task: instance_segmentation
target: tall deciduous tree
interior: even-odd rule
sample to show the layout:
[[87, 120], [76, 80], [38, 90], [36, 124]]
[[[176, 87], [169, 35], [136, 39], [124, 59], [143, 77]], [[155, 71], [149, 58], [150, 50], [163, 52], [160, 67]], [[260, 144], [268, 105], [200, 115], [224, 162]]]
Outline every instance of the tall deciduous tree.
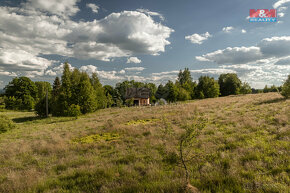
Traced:
[[252, 88], [251, 87], [248, 83], [244, 82], [241, 87], [240, 90], [240, 94], [248, 94], [252, 93]]
[[37, 95], [37, 88], [34, 82], [30, 80], [30, 79], [26, 77], [22, 77], [18, 78], [16, 77], [4, 88], [6, 97], [5, 100], [6, 108], [11, 109], [15, 109], [30, 110], [34, 108], [35, 102]]
[[238, 78], [237, 74], [233, 73], [229, 73], [225, 74], [221, 74], [219, 77], [218, 82], [220, 87], [220, 91], [222, 96], [235, 95], [239, 94], [242, 84], [241, 80]]
[[201, 76], [199, 79], [199, 81], [196, 89], [196, 93], [197, 97], [202, 99], [203, 98], [211, 98], [218, 97], [220, 95], [219, 84], [214, 79], [214, 78], [207, 76]]
[[[178, 87], [182, 87], [179, 90], [180, 96], [178, 97], [186, 100], [190, 99], [191, 98], [193, 99], [195, 97], [195, 93], [194, 91], [196, 87], [196, 83], [192, 80], [191, 74], [188, 68], [185, 68], [183, 72], [181, 69], [178, 75], [177, 84]], [[187, 98], [188, 98], [188, 99], [184, 99]], [[189, 98], [187, 97], [189, 96]]]

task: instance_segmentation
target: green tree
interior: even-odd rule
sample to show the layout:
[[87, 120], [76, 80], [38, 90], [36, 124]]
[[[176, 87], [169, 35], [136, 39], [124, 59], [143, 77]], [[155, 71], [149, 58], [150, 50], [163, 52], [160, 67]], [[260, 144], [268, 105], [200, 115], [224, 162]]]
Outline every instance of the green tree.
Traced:
[[60, 116], [62, 111], [59, 99], [57, 98], [60, 96], [61, 88], [61, 82], [59, 78], [60, 77], [56, 77], [53, 84], [53, 88], [51, 96], [51, 105], [48, 106], [50, 106], [52, 115], [56, 116]]
[[175, 84], [171, 81], [168, 81], [166, 85], [165, 86], [166, 89], [168, 93], [166, 100], [169, 102], [175, 102], [177, 101], [178, 93], [178, 89]]
[[237, 74], [233, 73], [229, 73], [225, 74], [221, 74], [219, 77], [218, 82], [220, 87], [220, 91], [222, 96], [235, 95], [239, 94], [242, 84], [241, 80], [238, 78]]
[[181, 86], [185, 85], [186, 84], [190, 84], [192, 82], [192, 78], [190, 72], [188, 68], [185, 68], [183, 72], [181, 69], [178, 75], [178, 79], [177, 79]]
[[51, 85], [49, 82], [41, 81], [36, 81], [35, 83], [37, 90], [36, 96], [37, 100], [41, 100], [42, 98], [46, 96], [46, 92], [47, 90], [49, 94], [50, 94], [52, 90]]
[[185, 89], [181, 87], [178, 88], [178, 93], [177, 100], [180, 101], [184, 101], [192, 99], [191, 98], [190, 93]]
[[[184, 71], [180, 70], [177, 81], [178, 85], [176, 86], [181, 87], [184, 89], [188, 92], [190, 97], [189, 99], [192, 98], [192, 100], [195, 96], [195, 89], [197, 85], [196, 84], [192, 79], [191, 74], [188, 68], [185, 68]], [[180, 91], [181, 93], [185, 93], [181, 88]]]
[[79, 104], [80, 100], [80, 94], [79, 96], [80, 91], [80, 87], [79, 86], [81, 77], [81, 73], [78, 69], [74, 69], [72, 73], [71, 74], [70, 78], [71, 90], [70, 88], [71, 92], [70, 105], [73, 104]]
[[128, 81], [127, 80], [120, 83], [117, 83], [115, 89], [117, 89], [119, 94], [121, 95], [122, 102], [123, 101], [127, 100], [126, 99], [126, 92], [128, 88], [141, 88], [145, 86], [145, 84], [141, 82], [135, 82], [134, 80]]
[[241, 87], [240, 90], [240, 94], [251, 94], [252, 93], [252, 89], [250, 85], [248, 83], [244, 82]]
[[155, 97], [157, 90], [156, 85], [153, 83], [146, 83], [144, 87], [147, 88], [151, 89], [150, 90], [150, 103], [155, 103], [156, 101], [156, 95]]
[[281, 91], [282, 96], [283, 96], [288, 99], [289, 97], [290, 99], [290, 75], [288, 75], [288, 77], [286, 81], [284, 83], [282, 87], [282, 93]]
[[54, 81], [53, 86], [52, 95], [54, 96], [58, 96], [60, 94], [61, 82], [59, 78], [60, 77], [56, 77]]
[[202, 99], [205, 98], [211, 98], [218, 97], [220, 95], [219, 84], [212, 78], [208, 76], [201, 76], [199, 79], [198, 86], [197, 84], [196, 91], [196, 95], [197, 97]]
[[66, 61], [64, 64], [64, 66], [63, 73], [61, 79], [61, 85], [57, 99], [56, 104], [57, 109], [55, 112], [54, 110], [52, 111], [53, 115], [60, 116], [68, 116], [68, 110], [71, 104], [71, 98], [72, 94], [71, 85], [71, 74], [72, 74], [70, 70], [69, 65]]
[[93, 112], [97, 109], [97, 103], [95, 94], [94, 89], [90, 81], [90, 79], [87, 73], [83, 72], [81, 75], [79, 87], [79, 103], [75, 105], [79, 105], [80, 107], [80, 109], [83, 114]]
[[168, 95], [168, 92], [166, 88], [161, 83], [158, 87], [155, 95], [157, 99], [162, 99], [160, 98], [166, 99]]
[[13, 109], [30, 110], [34, 108], [34, 106], [37, 94], [37, 88], [34, 82], [30, 80], [30, 79], [26, 77], [22, 77], [18, 78], [16, 77], [4, 88], [5, 90], [5, 96], [7, 97], [5, 101], [7, 102], [6, 108]]
[[104, 92], [107, 99], [106, 98], [107, 102], [107, 107], [110, 107], [114, 105], [113, 94], [114, 96], [114, 89], [113, 87], [109, 85], [106, 85], [102, 88], [104, 88]]
[[97, 105], [97, 109], [99, 109], [106, 108], [107, 106], [108, 100], [105, 94], [105, 92], [104, 87], [103, 89], [101, 82], [100, 84], [99, 78], [98, 78], [96, 73], [93, 73], [90, 80], [92, 85], [94, 89]]

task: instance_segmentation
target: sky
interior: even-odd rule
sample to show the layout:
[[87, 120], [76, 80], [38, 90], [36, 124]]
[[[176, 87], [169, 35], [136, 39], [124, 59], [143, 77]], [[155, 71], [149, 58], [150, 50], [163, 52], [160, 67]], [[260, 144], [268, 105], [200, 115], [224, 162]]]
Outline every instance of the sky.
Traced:
[[[170, 0], [50, 0], [0, 0], [0, 89], [8, 84], [16, 76], [26, 76], [35, 81], [48, 81], [52, 83], [56, 76], [61, 76], [63, 63], [68, 62], [72, 69], [76, 68], [89, 73], [97, 73], [103, 85], [108, 84], [112, 85], [125, 80], [132, 80], [165, 84], [168, 80], [175, 80], [180, 69], [189, 68], [195, 81], [202, 75], [208, 75], [217, 78], [223, 73], [237, 73], [241, 80], [247, 82], [254, 88], [262, 88], [266, 85], [281, 85], [290, 73], [290, 0], [186, 0], [180, 1]], [[249, 22], [249, 9], [277, 9], [278, 17], [278, 22], [260, 23]]]

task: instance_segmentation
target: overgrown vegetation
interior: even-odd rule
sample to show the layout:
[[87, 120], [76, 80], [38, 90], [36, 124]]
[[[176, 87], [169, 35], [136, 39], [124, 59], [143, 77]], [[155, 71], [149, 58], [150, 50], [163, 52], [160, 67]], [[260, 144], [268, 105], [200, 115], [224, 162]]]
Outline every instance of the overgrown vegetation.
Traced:
[[[129, 88], [140, 88], [142, 87], [150, 89], [150, 100], [151, 104], [162, 104], [165, 100], [170, 103], [174, 103], [178, 101], [185, 101], [195, 99], [216, 98], [214, 97], [233, 95], [254, 93], [261, 92], [262, 90], [251, 89], [249, 84], [240, 80], [236, 74], [231, 73], [225, 74], [221, 74], [218, 81], [211, 77], [207, 76], [202, 76], [198, 78], [198, 83], [194, 82], [191, 76], [189, 68], [185, 68], [184, 71], [180, 70], [176, 82], [169, 81], [163, 86], [161, 83], [158, 87], [153, 83], [147, 83], [137, 82], [133, 80], [129, 81], [124, 81], [116, 84], [115, 88], [108, 85], [102, 86], [95, 72], [90, 76], [85, 72], [81, 72], [77, 69], [71, 70], [67, 62], [65, 63], [62, 76], [55, 78], [52, 89], [50, 83], [41, 81], [34, 82], [26, 77], [14, 78], [5, 88], [5, 92], [4, 101], [6, 109], [23, 110], [35, 110], [40, 117], [46, 117], [49, 113], [53, 116], [70, 116], [77, 117], [82, 114], [91, 113], [104, 108], [112, 107], [133, 106], [135, 100], [126, 98], [126, 90]], [[268, 88], [266, 84], [263, 92], [278, 92], [283, 89], [273, 86]], [[286, 97], [288, 92], [286, 81], [282, 94]], [[49, 108], [46, 109], [47, 103]]]
[[0, 115], [0, 134], [3, 133], [4, 133], [14, 128], [15, 128], [15, 124], [6, 116], [2, 115]]
[[[32, 112], [20, 112], [7, 110], [0, 113], [6, 116], [5, 120], [11, 119], [17, 127], [11, 129], [7, 132], [0, 134], [0, 192], [118, 192], [184, 192], [191, 189], [185, 189], [185, 171], [180, 163], [180, 136], [190, 136], [183, 145], [183, 153], [189, 175], [188, 183], [197, 188], [200, 192], [288, 192], [290, 184], [289, 172], [290, 108], [289, 100], [284, 99], [279, 93], [267, 93], [265, 94], [242, 95], [235, 97], [230, 96], [191, 101], [185, 103], [171, 104], [163, 106], [136, 108], [116, 108], [102, 109], [96, 112], [81, 116], [77, 119], [66, 117], [59, 117], [39, 118]], [[126, 124], [130, 122], [144, 122], [139, 120], [154, 120], [159, 120], [143, 124]]]
[[288, 78], [285, 82], [282, 87], [282, 91], [281, 94], [286, 98], [290, 98], [290, 75], [288, 75]]

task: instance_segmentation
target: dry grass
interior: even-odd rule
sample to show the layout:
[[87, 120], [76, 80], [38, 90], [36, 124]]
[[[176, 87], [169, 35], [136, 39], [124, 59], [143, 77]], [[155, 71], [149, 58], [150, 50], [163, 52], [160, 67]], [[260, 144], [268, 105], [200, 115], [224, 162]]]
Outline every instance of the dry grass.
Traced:
[[[135, 108], [117, 108], [101, 110], [95, 113], [76, 118], [57, 118], [39, 119], [29, 112], [1, 112], [16, 122], [18, 127], [0, 135], [0, 192], [184, 192], [184, 171], [178, 165], [178, 147], [179, 139], [185, 128], [200, 120], [204, 121], [206, 125], [192, 145], [192, 162], [189, 163], [190, 183], [202, 192], [289, 192], [290, 181], [289, 172], [290, 108], [290, 101], [284, 99], [276, 93], [269, 93], [200, 100], [166, 106]], [[88, 136], [100, 136], [110, 133], [118, 135], [118, 140], [98, 140], [88, 143], [70, 143], [75, 139], [84, 139]]]

